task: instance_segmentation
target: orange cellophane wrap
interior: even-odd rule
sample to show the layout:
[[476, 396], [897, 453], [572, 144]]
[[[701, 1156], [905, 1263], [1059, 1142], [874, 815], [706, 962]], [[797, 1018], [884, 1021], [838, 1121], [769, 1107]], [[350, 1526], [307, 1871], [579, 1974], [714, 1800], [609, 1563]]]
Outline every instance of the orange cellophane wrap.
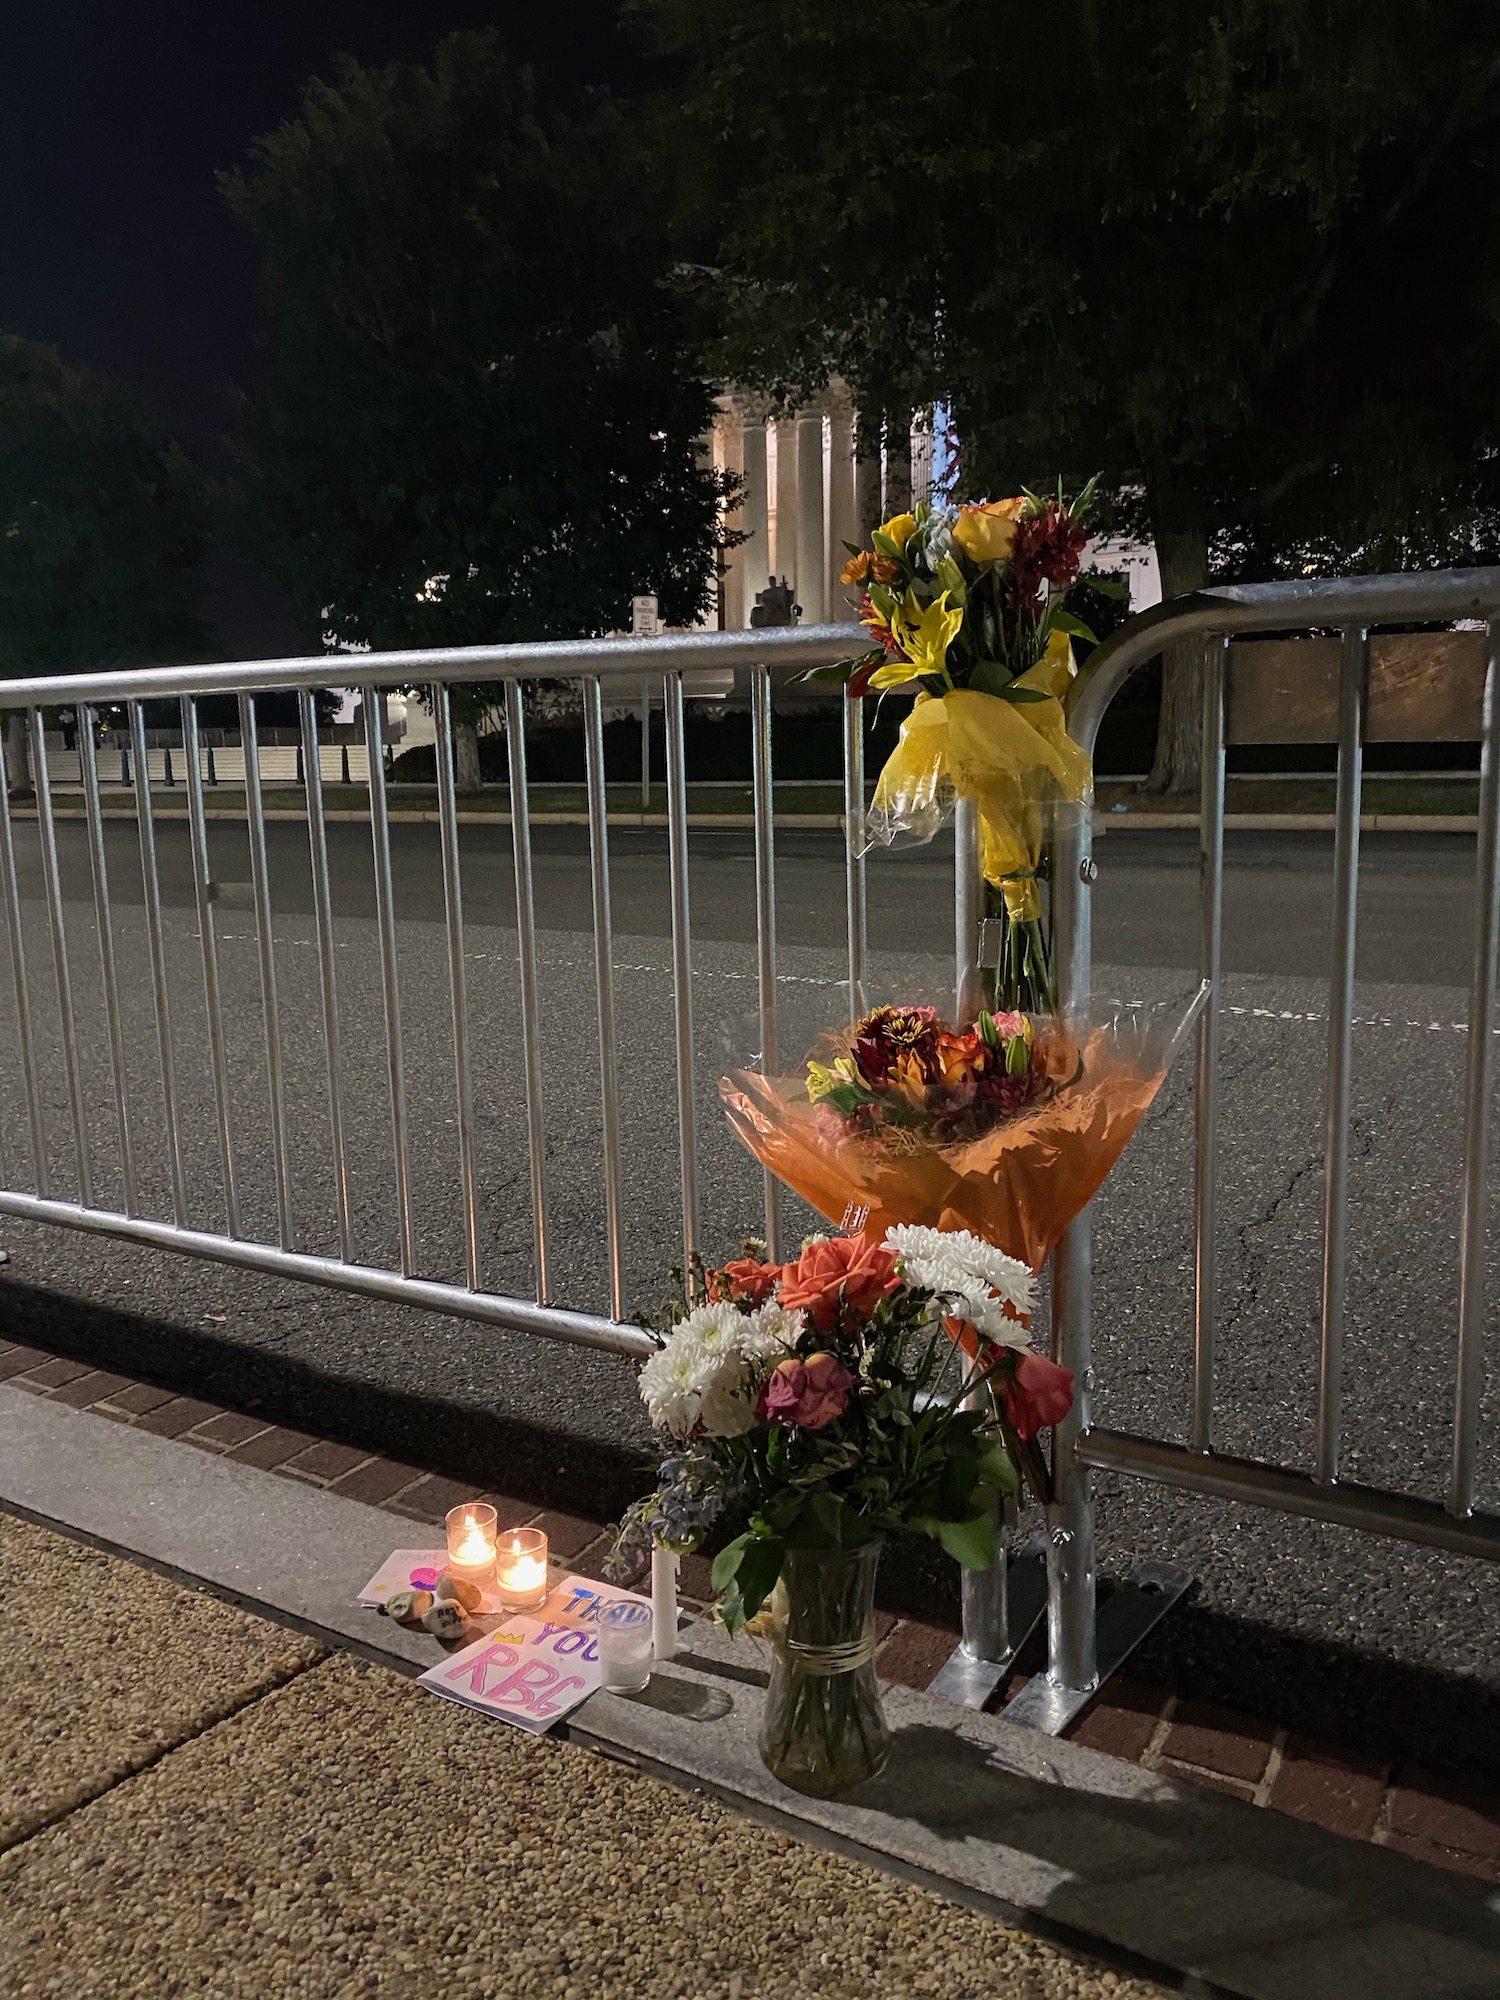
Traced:
[[850, 1226], [860, 1211], [867, 1211], [858, 1227], [875, 1238], [897, 1223], [966, 1229], [1039, 1271], [1069, 1224], [1097, 1192], [1156, 1095], [1168, 1067], [1169, 1051], [1116, 1038], [1108, 1027], [1095, 1027], [1081, 1040], [1054, 1030], [1045, 1048], [1054, 1090], [979, 1138], [943, 1146], [904, 1130], [845, 1135], [837, 1133], [807, 1098], [805, 1078], [737, 1072], [721, 1080], [720, 1092], [732, 1127], [761, 1163], [836, 1225]]

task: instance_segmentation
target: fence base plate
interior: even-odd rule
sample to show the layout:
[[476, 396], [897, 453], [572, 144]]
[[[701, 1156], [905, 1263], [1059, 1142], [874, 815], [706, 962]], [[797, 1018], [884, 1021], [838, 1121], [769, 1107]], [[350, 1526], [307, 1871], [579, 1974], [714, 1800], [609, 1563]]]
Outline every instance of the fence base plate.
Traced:
[[929, 1692], [958, 1705], [979, 1709], [984, 1707], [1009, 1670], [1016, 1655], [1046, 1610], [1046, 1571], [1043, 1539], [1040, 1534], [1029, 1537], [1007, 1564], [1007, 1627], [1011, 1642], [1003, 1660], [990, 1662], [970, 1653], [961, 1642], [929, 1685]]
[[1168, 1563], [1149, 1561], [1138, 1566], [1099, 1606], [1097, 1623], [1098, 1681], [1089, 1689], [1073, 1689], [1057, 1685], [1046, 1673], [1035, 1675], [1001, 1712], [1006, 1720], [1054, 1736], [1062, 1733], [1173, 1605], [1181, 1598], [1193, 1580], [1187, 1571]]

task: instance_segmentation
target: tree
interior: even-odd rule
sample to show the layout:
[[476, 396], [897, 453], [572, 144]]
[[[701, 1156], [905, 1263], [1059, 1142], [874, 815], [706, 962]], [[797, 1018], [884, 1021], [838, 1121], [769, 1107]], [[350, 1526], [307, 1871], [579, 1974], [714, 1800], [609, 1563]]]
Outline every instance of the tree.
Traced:
[[[885, 418], [944, 397], [964, 445], [964, 487], [976, 496], [1103, 468], [1122, 521], [1154, 535], [1169, 596], [1222, 574], [1262, 575], [1330, 563], [1413, 566], [1492, 546], [1500, 485], [1500, 334], [1491, 275], [1500, 228], [1500, 18], [1473, 0], [1242, 0], [1207, 10], [1172, 0], [1113, 10], [1077, 0], [1050, 9], [962, 0], [869, 0], [855, 23], [839, 0], [636, 0], [635, 13], [688, 73], [683, 131], [699, 146], [696, 182], [724, 187], [715, 283], [723, 315], [722, 365], [738, 379], [794, 400], [839, 372], [866, 411]], [[1155, 785], [1173, 790], [1197, 782], [1200, 648], [1169, 652]]]
[[[201, 563], [206, 551], [202, 485], [184, 458], [122, 389], [95, 373], [69, 365], [51, 346], [0, 333], [0, 677], [9, 678], [189, 659], [206, 651], [207, 635], [198, 611]], [[10, 785], [19, 794], [31, 790], [24, 717], [11, 711], [6, 734]]]
[[[580, 637], [623, 625], [632, 593], [654, 591], [669, 622], [690, 622], [709, 606], [725, 484], [699, 452], [712, 412], [693, 313], [669, 280], [676, 253], [671, 210], [634, 147], [631, 122], [608, 100], [551, 107], [491, 34], [461, 34], [441, 43], [430, 68], [402, 65], [374, 73], [345, 60], [334, 83], [309, 84], [299, 119], [258, 141], [250, 169], [226, 181], [230, 203], [260, 241], [267, 352], [266, 381], [243, 413], [247, 533], [261, 562], [338, 640], [387, 647]], [[461, 784], [476, 789], [482, 690], [455, 699]]]

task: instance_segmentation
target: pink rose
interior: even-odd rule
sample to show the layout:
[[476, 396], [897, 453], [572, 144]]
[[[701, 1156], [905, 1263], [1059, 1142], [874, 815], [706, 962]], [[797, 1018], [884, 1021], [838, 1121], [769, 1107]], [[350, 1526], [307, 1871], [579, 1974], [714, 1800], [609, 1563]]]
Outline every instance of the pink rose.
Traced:
[[1017, 1353], [1012, 1381], [1003, 1388], [1006, 1418], [1020, 1439], [1029, 1439], [1062, 1420], [1071, 1409], [1074, 1397], [1074, 1376], [1041, 1354], [1024, 1350]]
[[814, 1430], [822, 1429], [844, 1414], [855, 1378], [830, 1352], [813, 1353], [805, 1362], [794, 1358], [780, 1362], [760, 1392], [756, 1414], [758, 1418]]
[[[743, 1302], [755, 1309], [771, 1297], [782, 1274], [782, 1266], [747, 1257], [729, 1262], [718, 1272], [709, 1274], [711, 1296], [728, 1298], [737, 1303]], [[715, 1288], [714, 1279], [722, 1280], [722, 1288]]]

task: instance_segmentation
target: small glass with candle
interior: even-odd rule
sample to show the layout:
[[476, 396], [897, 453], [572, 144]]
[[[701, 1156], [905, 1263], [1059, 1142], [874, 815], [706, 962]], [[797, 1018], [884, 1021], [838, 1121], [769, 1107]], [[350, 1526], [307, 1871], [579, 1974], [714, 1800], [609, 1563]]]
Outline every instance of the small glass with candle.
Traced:
[[540, 1609], [548, 1596], [550, 1585], [548, 1570], [548, 1542], [545, 1532], [531, 1526], [507, 1530], [500, 1538], [496, 1555], [496, 1587], [504, 1605], [512, 1611], [528, 1611]]
[[446, 1514], [447, 1568], [456, 1577], [483, 1589], [493, 1580], [496, 1557], [497, 1515], [494, 1506], [473, 1500], [454, 1508]]
[[632, 1692], [644, 1689], [650, 1680], [654, 1659], [653, 1613], [649, 1605], [621, 1600], [609, 1606], [602, 1614], [596, 1627], [598, 1653], [603, 1667], [603, 1687], [614, 1692]]

